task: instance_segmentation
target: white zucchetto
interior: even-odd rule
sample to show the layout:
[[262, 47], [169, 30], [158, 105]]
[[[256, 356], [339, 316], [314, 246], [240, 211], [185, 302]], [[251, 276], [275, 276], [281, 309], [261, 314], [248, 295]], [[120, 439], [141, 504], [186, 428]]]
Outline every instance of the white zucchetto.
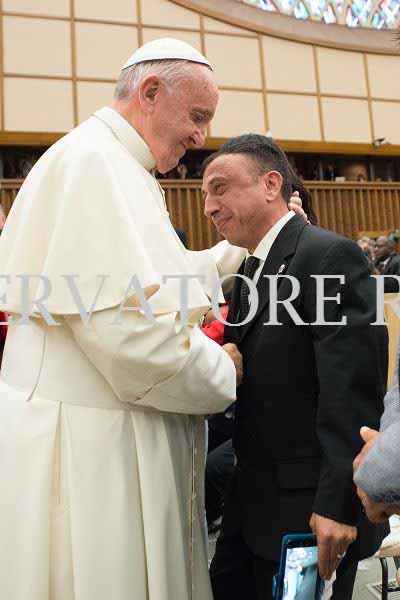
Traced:
[[125, 64], [122, 69], [123, 70], [136, 64], [147, 61], [162, 60], [184, 60], [207, 65], [212, 70], [212, 66], [204, 56], [197, 50], [185, 42], [171, 38], [162, 38], [147, 43], [140, 47], [128, 60]]

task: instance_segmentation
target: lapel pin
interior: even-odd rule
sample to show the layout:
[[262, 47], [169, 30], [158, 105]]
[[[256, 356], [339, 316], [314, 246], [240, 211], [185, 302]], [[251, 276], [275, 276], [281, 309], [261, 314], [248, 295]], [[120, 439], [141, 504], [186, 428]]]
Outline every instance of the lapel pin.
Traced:
[[282, 274], [286, 267], [286, 266], [287, 265], [283, 264], [279, 267], [278, 274]]

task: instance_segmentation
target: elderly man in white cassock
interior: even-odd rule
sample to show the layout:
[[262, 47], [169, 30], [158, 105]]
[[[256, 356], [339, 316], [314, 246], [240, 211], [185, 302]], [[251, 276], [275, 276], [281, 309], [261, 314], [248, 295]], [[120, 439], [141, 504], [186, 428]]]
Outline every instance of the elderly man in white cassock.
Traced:
[[[161, 188], [154, 176], [156, 167], [162, 173], [174, 168], [189, 146], [200, 147], [217, 104], [218, 88], [209, 61], [187, 44], [173, 40], [158, 40], [142, 47], [127, 61], [117, 84], [113, 108], [104, 107], [49, 149], [31, 171], [17, 197], [0, 240], [0, 309], [11, 313], [0, 381], [0, 534], [0, 597], [9, 600], [205, 600], [211, 599], [203, 525], [204, 414], [223, 411], [234, 399], [241, 374], [241, 356], [233, 344], [222, 348], [201, 333], [195, 323], [209, 309], [211, 288], [224, 273], [235, 273], [245, 253], [223, 242], [209, 251], [189, 254], [180, 242], [170, 222]], [[185, 311], [182, 304], [181, 281], [170, 276], [188, 276], [197, 274], [204, 278], [189, 280]]]

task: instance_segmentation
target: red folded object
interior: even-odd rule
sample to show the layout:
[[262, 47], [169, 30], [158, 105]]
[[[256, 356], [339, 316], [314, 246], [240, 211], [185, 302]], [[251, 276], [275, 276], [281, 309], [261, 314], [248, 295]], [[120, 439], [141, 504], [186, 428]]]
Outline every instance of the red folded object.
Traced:
[[[4, 341], [6, 341], [5, 340], [7, 333], [7, 325], [0, 325], [0, 339]], [[0, 322], [6, 322], [7, 320], [7, 314], [0, 311]]]
[[[209, 324], [202, 326], [202, 330], [205, 335], [212, 339], [217, 343], [222, 346], [224, 341], [224, 329], [225, 325], [221, 322], [216, 319]], [[227, 315], [229, 310], [229, 307], [225, 309], [221, 309], [221, 316], [226, 320]]]

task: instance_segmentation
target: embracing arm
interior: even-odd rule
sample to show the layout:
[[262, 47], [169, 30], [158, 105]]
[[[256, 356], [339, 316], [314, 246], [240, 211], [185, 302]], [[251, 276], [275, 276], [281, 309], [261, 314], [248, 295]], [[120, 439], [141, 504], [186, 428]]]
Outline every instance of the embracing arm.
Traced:
[[64, 316], [78, 344], [113, 389], [119, 400], [155, 408], [161, 411], [191, 414], [205, 414], [222, 411], [236, 399], [236, 374], [234, 364], [226, 352], [196, 327], [178, 325], [175, 312], [155, 316], [155, 323], [150, 325], [145, 316], [138, 311], [122, 313], [119, 325], [114, 323], [117, 312], [117, 307], [93, 313], [88, 325], [84, 326], [79, 315]]

